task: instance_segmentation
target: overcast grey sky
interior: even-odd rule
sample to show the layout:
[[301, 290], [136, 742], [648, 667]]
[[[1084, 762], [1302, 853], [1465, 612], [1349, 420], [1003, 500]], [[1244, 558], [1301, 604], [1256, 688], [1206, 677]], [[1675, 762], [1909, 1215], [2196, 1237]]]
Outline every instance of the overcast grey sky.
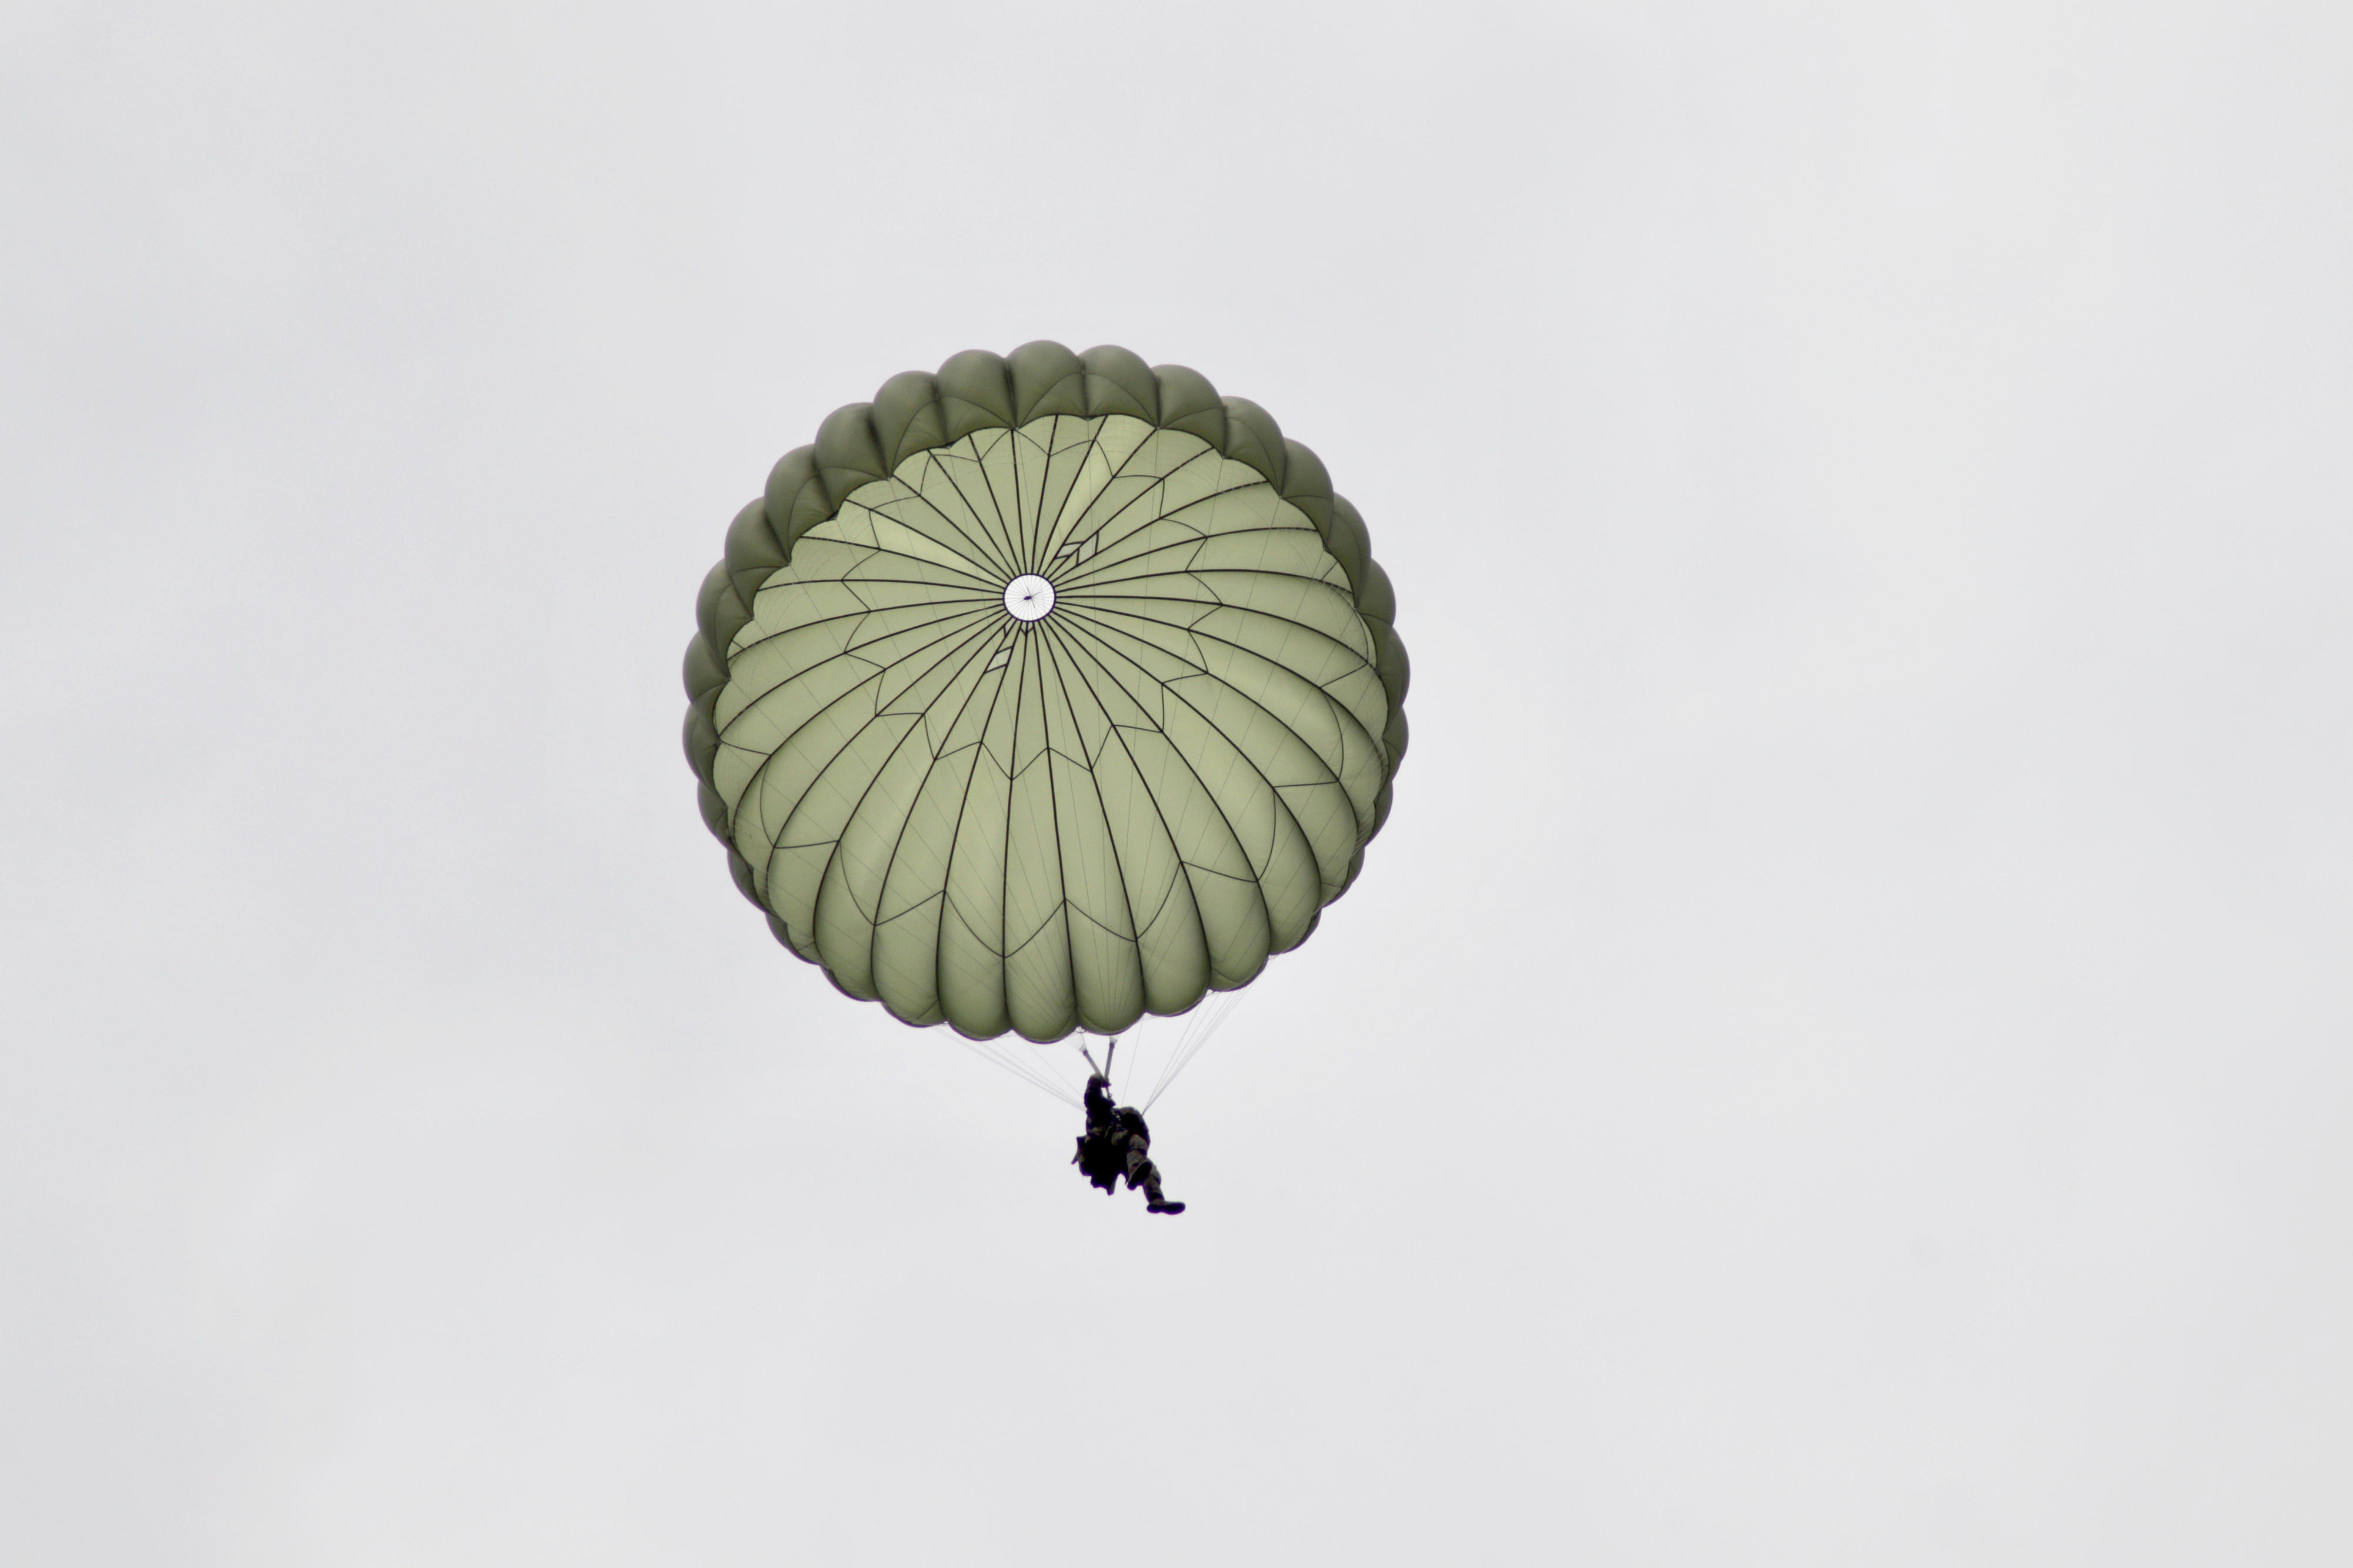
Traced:
[[[0, 1561], [47, 1566], [1197, 1563], [2336, 1565], [2353, 1559], [2353, 12], [2336, 3], [1315, 5], [170, 5], [9, 0], [0, 37]], [[702, 826], [677, 736], [693, 590], [773, 459], [895, 372], [1042, 337], [1194, 365], [1314, 447], [1368, 520], [1414, 659], [1413, 748], [1362, 879], [1155, 1111], [1179, 1221], [1100, 1198], [1067, 1168], [1073, 1113], [931, 1034], [847, 1001], [773, 943]]]

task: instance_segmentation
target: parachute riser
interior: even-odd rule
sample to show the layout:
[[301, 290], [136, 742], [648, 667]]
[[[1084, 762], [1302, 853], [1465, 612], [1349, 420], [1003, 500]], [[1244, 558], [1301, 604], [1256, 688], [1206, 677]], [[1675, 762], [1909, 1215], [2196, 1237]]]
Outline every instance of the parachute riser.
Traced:
[[1103, 1079], [1108, 1085], [1111, 1076], [1111, 1069], [1119, 1040], [1114, 1037], [1109, 1043], [1103, 1063], [1099, 1068], [1088, 1048], [1083, 1043], [1078, 1047], [1092, 1073]]

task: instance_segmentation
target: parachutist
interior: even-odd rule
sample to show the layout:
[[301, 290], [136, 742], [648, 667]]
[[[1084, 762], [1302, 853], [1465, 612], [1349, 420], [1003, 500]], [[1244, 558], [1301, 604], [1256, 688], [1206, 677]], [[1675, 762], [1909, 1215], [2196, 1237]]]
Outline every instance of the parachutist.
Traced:
[[1092, 1184], [1107, 1194], [1113, 1192], [1123, 1175], [1131, 1190], [1143, 1189], [1147, 1200], [1147, 1212], [1157, 1214], [1184, 1213], [1185, 1204], [1165, 1199], [1159, 1172], [1149, 1157], [1150, 1132], [1142, 1113], [1133, 1107], [1118, 1107], [1110, 1093], [1108, 1079], [1100, 1071], [1090, 1076], [1084, 1093], [1086, 1131], [1078, 1139], [1073, 1162]]

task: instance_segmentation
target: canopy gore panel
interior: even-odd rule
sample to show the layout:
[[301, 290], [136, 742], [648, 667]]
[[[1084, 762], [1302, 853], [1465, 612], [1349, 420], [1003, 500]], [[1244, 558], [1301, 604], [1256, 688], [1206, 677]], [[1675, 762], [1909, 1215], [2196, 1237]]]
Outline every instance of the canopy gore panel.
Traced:
[[825, 969], [838, 987], [917, 1026], [945, 1022], [971, 1039], [1123, 1032], [1145, 1012], [1171, 1016], [1255, 978], [1271, 954], [1297, 946], [1353, 880], [1387, 814], [1406, 735], [1407, 658], [1393, 628], [1394, 599], [1353, 506], [1332, 493], [1321, 463], [1251, 403], [1219, 396], [1198, 374], [1105, 347], [1080, 354], [1043, 342], [902, 375], [824, 421], [816, 444], [787, 454], [729, 531], [725, 556], [705, 581], [686, 665], [687, 743], [706, 821], [780, 942]]

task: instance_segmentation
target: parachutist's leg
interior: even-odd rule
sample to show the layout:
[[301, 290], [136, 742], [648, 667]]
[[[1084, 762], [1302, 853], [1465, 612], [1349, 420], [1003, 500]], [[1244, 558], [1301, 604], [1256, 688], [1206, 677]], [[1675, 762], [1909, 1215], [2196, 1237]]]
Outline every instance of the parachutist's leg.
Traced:
[[1184, 1203], [1166, 1201], [1162, 1188], [1160, 1173], [1142, 1150], [1132, 1150], [1127, 1173], [1128, 1184], [1132, 1190], [1141, 1188], [1146, 1196], [1148, 1212], [1176, 1214], [1184, 1212]]

